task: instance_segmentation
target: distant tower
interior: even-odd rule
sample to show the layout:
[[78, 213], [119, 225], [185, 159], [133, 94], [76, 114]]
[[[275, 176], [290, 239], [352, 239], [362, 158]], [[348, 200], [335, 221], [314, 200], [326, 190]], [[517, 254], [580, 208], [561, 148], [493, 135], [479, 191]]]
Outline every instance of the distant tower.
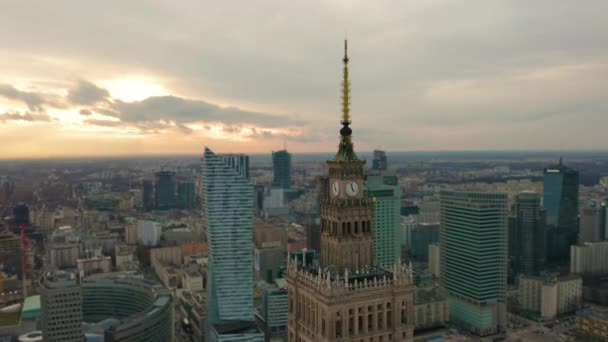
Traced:
[[514, 260], [514, 268], [515, 274], [537, 275], [545, 268], [546, 254], [546, 231], [545, 212], [540, 205], [541, 199], [539, 194], [534, 192], [522, 192], [517, 195], [515, 199], [515, 223]]
[[154, 184], [152, 180], [143, 180], [142, 185], [143, 189], [142, 194], [143, 192], [143, 206], [145, 210], [150, 210], [154, 208]]
[[82, 342], [84, 338], [82, 326], [81, 287], [78, 279], [78, 275], [74, 272], [58, 271], [44, 273], [40, 286], [41, 298], [41, 330], [43, 331], [44, 341], [49, 342]]
[[546, 210], [548, 231], [547, 232], [548, 237], [547, 250], [547, 257], [549, 262], [559, 262], [563, 263], [569, 261], [569, 256], [570, 246], [577, 243], [579, 227], [578, 216], [579, 212], [578, 208], [579, 196], [579, 172], [564, 165], [561, 158], [557, 165], [548, 167], [544, 169], [543, 185], [543, 205]]
[[24, 203], [19, 203], [13, 208], [13, 212], [14, 220], [15, 225], [28, 225], [29, 223], [29, 210], [28, 206]]
[[288, 189], [291, 187], [292, 177], [291, 172], [292, 164], [292, 157], [290, 153], [285, 150], [272, 152], [273, 172], [273, 179], [272, 186], [284, 189]]
[[401, 255], [401, 218], [400, 214], [401, 204], [401, 192], [396, 176], [391, 176], [371, 175], [366, 177], [366, 192], [368, 197], [373, 198], [374, 212], [374, 259], [375, 265], [382, 267], [389, 268], [397, 262]]
[[397, 262], [386, 269], [374, 267], [374, 199], [363, 195], [364, 161], [359, 159], [354, 150], [350, 117], [350, 101], [347, 46], [345, 40], [345, 47], [342, 92], [342, 116], [338, 151], [334, 159], [327, 162], [330, 176], [321, 180], [320, 208], [321, 226], [321, 256], [320, 265], [289, 258], [286, 276], [289, 303], [288, 318], [288, 341], [316, 341], [320, 342], [339, 341], [413, 341], [414, 317], [413, 313], [412, 276], [411, 269]]
[[230, 330], [246, 327], [251, 333], [240, 337], [239, 341], [263, 341], [263, 335], [254, 327], [253, 284], [252, 266], [253, 234], [253, 187], [248, 179], [248, 157], [243, 155], [218, 155], [205, 147], [202, 172], [203, 182], [203, 218], [207, 233], [207, 240], [209, 247], [209, 256], [207, 317], [210, 341], [223, 340], [222, 335], [231, 334]]
[[383, 171], [387, 170], [387, 159], [385, 151], [379, 150], [373, 150], [373, 155], [372, 170], [379, 171]]
[[160, 171], [155, 174], [156, 178], [155, 193], [155, 208], [162, 210], [175, 209], [177, 204], [176, 189], [175, 172], [169, 171]]
[[507, 245], [507, 194], [445, 190], [440, 192], [441, 232], [441, 274], [443, 287], [447, 290], [451, 321], [461, 325], [477, 335], [484, 336], [495, 334], [506, 325]]

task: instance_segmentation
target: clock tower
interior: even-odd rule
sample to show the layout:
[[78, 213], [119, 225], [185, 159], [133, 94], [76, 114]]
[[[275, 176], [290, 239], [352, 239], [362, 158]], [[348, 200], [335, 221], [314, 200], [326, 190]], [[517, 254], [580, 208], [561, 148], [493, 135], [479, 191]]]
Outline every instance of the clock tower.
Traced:
[[342, 95], [342, 116], [340, 134], [340, 143], [335, 159], [327, 162], [329, 169], [329, 176], [323, 183], [320, 206], [321, 224], [321, 267], [330, 268], [340, 273], [347, 269], [353, 271], [362, 270], [373, 266], [373, 225], [374, 209], [372, 201], [362, 195], [363, 187], [365, 161], [359, 159], [354, 151], [352, 139], [352, 133], [350, 117], [350, 86], [348, 72], [348, 66], [347, 41], [344, 45]]

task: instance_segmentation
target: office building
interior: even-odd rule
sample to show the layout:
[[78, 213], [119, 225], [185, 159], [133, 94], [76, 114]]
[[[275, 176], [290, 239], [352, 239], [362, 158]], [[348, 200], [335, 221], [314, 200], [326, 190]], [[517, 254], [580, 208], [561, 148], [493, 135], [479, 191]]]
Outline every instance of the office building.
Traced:
[[608, 313], [591, 309], [584, 309], [586, 310], [581, 310], [576, 313], [576, 319], [575, 324], [577, 337], [582, 341], [608, 341]]
[[581, 308], [583, 299], [583, 286], [582, 277], [575, 275], [569, 275], [560, 277], [553, 275], [534, 276], [530, 275], [521, 275], [519, 278], [519, 299], [520, 309], [528, 315], [532, 316], [545, 320], [553, 320], [559, 315], [576, 311]]
[[588, 206], [581, 209], [580, 214], [580, 227], [578, 243], [593, 242], [598, 242], [605, 239], [606, 221], [606, 213], [607, 209], [604, 201], [599, 204], [595, 201], [591, 201]]
[[13, 209], [14, 223], [19, 226], [22, 225], [28, 225], [29, 223], [29, 209], [27, 205], [23, 203], [18, 203]]
[[41, 305], [41, 329], [43, 332], [43, 339], [47, 342], [81, 342], [85, 339], [82, 327], [83, 318], [82, 315], [80, 282], [78, 276], [75, 272], [57, 271], [47, 272], [43, 275], [40, 283]]
[[[20, 279], [22, 276], [22, 244], [20, 236], [17, 235], [7, 230], [0, 230], [0, 273], [5, 273], [6, 276], [16, 276]], [[4, 281], [0, 278], [0, 284]]]
[[411, 248], [411, 233], [417, 226], [417, 220], [414, 214], [409, 216], [400, 216], [401, 226], [401, 244], [402, 260], [406, 260], [404, 256], [408, 255]]
[[374, 257], [375, 265], [386, 268], [390, 268], [399, 260], [401, 252], [400, 247], [401, 236], [400, 221], [400, 216], [401, 194], [396, 176], [367, 176], [366, 180], [367, 192], [367, 196], [373, 199], [374, 213], [374, 225], [373, 229], [374, 249]]
[[379, 150], [374, 150], [373, 153], [372, 170], [377, 171], [383, 171], [387, 170], [387, 159], [385, 151]]
[[288, 295], [284, 279], [278, 279], [277, 284], [278, 288], [269, 288], [264, 290], [262, 298], [262, 302], [260, 316], [264, 330], [266, 336], [270, 338], [278, 338], [287, 341], [288, 309]]
[[428, 261], [428, 257], [429, 245], [435, 243], [439, 242], [440, 225], [437, 223], [418, 223], [410, 232], [410, 247], [409, 254], [411, 258], [416, 261]]
[[545, 214], [541, 207], [540, 203], [541, 199], [539, 194], [532, 192], [522, 192], [517, 195], [515, 199], [515, 223], [513, 255], [514, 274], [538, 275], [545, 268], [546, 250], [546, 233]]
[[[364, 167], [365, 161], [359, 159], [353, 148], [350, 114], [350, 85], [348, 77], [348, 58], [345, 46], [342, 92], [342, 125], [338, 152], [333, 160], [328, 161], [329, 176], [320, 179], [321, 255], [320, 262], [289, 258], [285, 276], [288, 286], [288, 341], [316, 341], [320, 342], [339, 341], [413, 341], [414, 320], [412, 286], [412, 268], [395, 262], [389, 269], [374, 267], [374, 203], [372, 198], [363, 194]], [[387, 215], [393, 215], [392, 210], [387, 210]], [[397, 226], [400, 220], [396, 217]]]
[[571, 246], [570, 272], [573, 274], [577, 274], [585, 276], [596, 277], [602, 277], [608, 275], [608, 241], [602, 242], [589, 242], [578, 245]]
[[570, 246], [577, 242], [579, 226], [578, 217], [579, 212], [578, 208], [579, 194], [578, 188], [579, 184], [579, 172], [563, 165], [561, 158], [557, 165], [548, 167], [544, 169], [543, 185], [543, 206], [546, 210], [547, 234], [547, 258], [549, 262], [566, 262], [569, 258]]
[[285, 150], [278, 151], [272, 152], [273, 173], [273, 177], [272, 186], [284, 189], [291, 189], [292, 177], [291, 173], [292, 165], [292, 157], [290, 153]]
[[237, 336], [244, 337], [252, 334], [254, 341], [258, 333], [249, 329], [249, 325], [236, 328], [234, 322], [254, 322], [253, 293], [253, 281], [251, 272], [253, 243], [253, 187], [248, 178], [248, 158], [233, 155], [225, 158], [205, 148], [203, 160], [203, 218], [207, 233], [208, 251], [209, 256], [207, 317], [210, 329], [210, 339], [221, 340]]
[[495, 334], [503, 328], [506, 322], [506, 295], [507, 217], [507, 195], [502, 193], [491, 193], [445, 190], [440, 192], [441, 218], [441, 276], [443, 287], [447, 290], [451, 321], [461, 325], [477, 335], [484, 336]]
[[432, 243], [428, 245], [428, 257], [429, 273], [435, 278], [440, 278], [441, 274], [441, 245], [438, 243]]
[[194, 208], [196, 204], [196, 200], [195, 183], [190, 181], [179, 181], [177, 189], [177, 204], [178, 208], [183, 209], [190, 209]]
[[173, 312], [173, 297], [170, 291], [157, 282], [138, 278], [119, 276], [88, 278], [82, 281], [81, 285], [82, 299], [82, 318], [86, 323], [84, 327], [85, 332], [90, 340], [101, 340], [117, 342], [159, 342], [172, 341], [174, 333]]
[[177, 197], [175, 176], [175, 172], [169, 171], [162, 171], [155, 173], [156, 180], [155, 189], [155, 208], [161, 210], [165, 210], [172, 209], [176, 208], [177, 201]]
[[142, 185], [143, 208], [146, 210], [150, 210], [154, 208], [154, 203], [155, 199], [154, 192], [154, 184], [152, 180], [143, 180]]
[[139, 244], [146, 246], [156, 246], [159, 244], [162, 233], [162, 229], [159, 223], [153, 221], [145, 220], [138, 220], [138, 231], [137, 235]]

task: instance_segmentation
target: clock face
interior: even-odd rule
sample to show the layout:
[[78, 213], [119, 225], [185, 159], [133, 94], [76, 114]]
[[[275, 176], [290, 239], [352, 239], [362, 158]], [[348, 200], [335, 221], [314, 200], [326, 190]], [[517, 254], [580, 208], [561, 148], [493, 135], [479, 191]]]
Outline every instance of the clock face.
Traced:
[[359, 190], [359, 186], [357, 182], [353, 181], [350, 181], [346, 186], [346, 193], [347, 195], [352, 197], [358, 194]]
[[333, 181], [331, 184], [331, 191], [334, 196], [337, 196], [339, 192], [340, 188], [339, 183], [337, 181]]

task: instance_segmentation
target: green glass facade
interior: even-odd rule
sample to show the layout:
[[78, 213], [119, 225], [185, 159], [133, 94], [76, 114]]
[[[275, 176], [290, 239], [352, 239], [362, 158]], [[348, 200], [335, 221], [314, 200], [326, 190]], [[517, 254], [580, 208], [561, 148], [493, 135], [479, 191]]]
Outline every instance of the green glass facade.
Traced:
[[462, 325], [478, 335], [484, 336], [496, 333], [506, 320], [506, 308], [505, 304], [507, 263], [507, 194], [445, 190], [440, 195], [442, 257], [441, 264], [442, 281], [450, 300], [450, 316], [453, 321]]
[[185, 209], [191, 209], [195, 207], [196, 203], [196, 197], [195, 186], [194, 182], [179, 181], [178, 186], [177, 195], [178, 193], [177, 202], [178, 208]]
[[579, 199], [579, 174], [576, 170], [566, 167], [560, 160], [559, 164], [544, 169], [543, 186], [543, 206], [546, 211], [547, 235], [547, 261], [553, 263], [565, 263], [569, 260], [570, 246], [576, 244], [578, 235], [579, 227], [578, 217], [579, 211], [578, 205]]
[[428, 246], [439, 241], [439, 232], [440, 228], [439, 224], [418, 223], [416, 228], [412, 229], [410, 233], [410, 255], [413, 260], [420, 261], [428, 261]]
[[366, 178], [367, 192], [368, 196], [375, 198], [374, 207], [374, 263], [379, 266], [391, 269], [400, 256], [401, 229], [400, 228], [400, 213], [401, 193], [396, 176], [369, 176]]

